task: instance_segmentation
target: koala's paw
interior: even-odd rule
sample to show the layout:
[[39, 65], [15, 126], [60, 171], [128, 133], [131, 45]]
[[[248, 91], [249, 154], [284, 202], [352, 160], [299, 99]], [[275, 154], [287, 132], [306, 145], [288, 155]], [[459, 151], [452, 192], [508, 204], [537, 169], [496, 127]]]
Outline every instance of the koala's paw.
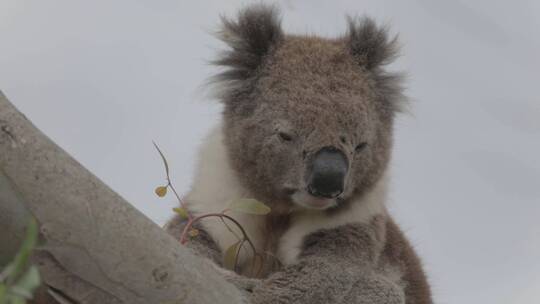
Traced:
[[387, 277], [372, 273], [362, 277], [357, 280], [352, 288], [345, 297], [343, 304], [344, 303], [348, 303], [369, 304], [373, 303], [382, 304], [405, 304], [405, 296], [403, 288], [388, 278]]

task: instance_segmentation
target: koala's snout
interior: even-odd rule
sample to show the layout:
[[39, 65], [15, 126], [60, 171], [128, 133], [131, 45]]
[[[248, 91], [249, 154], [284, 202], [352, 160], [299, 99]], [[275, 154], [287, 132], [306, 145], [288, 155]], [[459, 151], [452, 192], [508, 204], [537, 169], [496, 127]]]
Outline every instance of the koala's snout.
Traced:
[[343, 191], [348, 168], [348, 162], [346, 157], [343, 152], [333, 147], [325, 147], [314, 154], [311, 165], [308, 171], [308, 190], [311, 195], [319, 197], [330, 198], [334, 198], [340, 195]]

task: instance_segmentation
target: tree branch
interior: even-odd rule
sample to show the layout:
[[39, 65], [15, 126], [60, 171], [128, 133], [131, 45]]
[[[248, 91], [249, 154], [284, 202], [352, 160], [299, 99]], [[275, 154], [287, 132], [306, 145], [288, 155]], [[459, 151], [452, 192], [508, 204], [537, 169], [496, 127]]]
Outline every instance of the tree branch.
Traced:
[[41, 237], [46, 241], [40, 248], [37, 258], [44, 280], [53, 290], [81, 303], [91, 303], [99, 298], [101, 303], [244, 303], [240, 291], [222, 278], [209, 262], [194, 255], [84, 168], [31, 124], [0, 92], [0, 262], [15, 251], [18, 245], [15, 240], [22, 235], [22, 231], [30, 213], [39, 221]]

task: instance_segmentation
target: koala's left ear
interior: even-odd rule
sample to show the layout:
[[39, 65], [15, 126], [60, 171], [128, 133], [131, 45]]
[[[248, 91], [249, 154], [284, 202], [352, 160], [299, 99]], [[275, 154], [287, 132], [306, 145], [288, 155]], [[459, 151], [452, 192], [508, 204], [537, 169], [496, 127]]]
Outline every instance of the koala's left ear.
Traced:
[[401, 112], [405, 110], [407, 103], [407, 99], [403, 92], [403, 75], [399, 73], [393, 73], [384, 71], [381, 67], [391, 62], [398, 56], [399, 50], [397, 35], [391, 38], [389, 37], [387, 28], [377, 26], [373, 20], [364, 16], [363, 18], [348, 18], [348, 23], [349, 27], [345, 39], [351, 53], [359, 65], [372, 72], [372, 76], [375, 80], [376, 89], [384, 107], [390, 113]]
[[397, 36], [389, 38], [387, 27], [380, 27], [371, 19], [367, 17], [359, 18], [354, 18], [348, 17], [348, 31], [346, 37], [347, 42], [352, 54], [357, 60], [360, 65], [364, 66], [369, 70], [389, 63], [395, 59], [399, 52], [399, 48]]
[[222, 28], [217, 36], [231, 48], [223, 52], [219, 58], [213, 64], [229, 68], [217, 76], [217, 80], [230, 81], [239, 81], [248, 79], [256, 72], [258, 67], [262, 64], [264, 58], [278, 42], [282, 39], [283, 35], [279, 13], [276, 7], [270, 5], [261, 4], [257, 4], [248, 6], [239, 12], [237, 18], [233, 19], [222, 17]]

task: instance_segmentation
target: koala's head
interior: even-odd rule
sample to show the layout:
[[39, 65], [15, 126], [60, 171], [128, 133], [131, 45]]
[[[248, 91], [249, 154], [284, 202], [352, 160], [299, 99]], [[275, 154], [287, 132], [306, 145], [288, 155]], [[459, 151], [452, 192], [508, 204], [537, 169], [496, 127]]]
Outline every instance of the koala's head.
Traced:
[[223, 18], [223, 26], [220, 37], [229, 47], [215, 63], [226, 68], [214, 79], [224, 87], [219, 96], [224, 105], [224, 128], [225, 142], [233, 168], [244, 186], [258, 199], [279, 208], [329, 209], [345, 205], [371, 188], [381, 177], [389, 161], [391, 148], [393, 119], [403, 100], [399, 75], [386, 72], [381, 68], [394, 58], [397, 52], [396, 39], [389, 39], [386, 29], [378, 27], [371, 19], [349, 19], [347, 33], [341, 37], [329, 39], [312, 36], [285, 35], [282, 31], [276, 8], [258, 5], [249, 7], [241, 11], [236, 19]]

